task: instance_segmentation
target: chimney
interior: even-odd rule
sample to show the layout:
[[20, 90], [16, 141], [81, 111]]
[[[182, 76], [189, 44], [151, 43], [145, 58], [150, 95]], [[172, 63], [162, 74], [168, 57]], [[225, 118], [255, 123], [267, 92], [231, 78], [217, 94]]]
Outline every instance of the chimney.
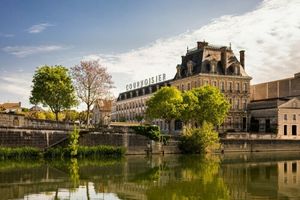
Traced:
[[240, 63], [245, 70], [245, 50], [241, 50], [240, 53]]
[[208, 42], [202, 41], [204, 42], [199, 42], [198, 40], [197, 45], [197, 49], [202, 49], [206, 46], [208, 46]]
[[181, 65], [177, 65], [176, 67], [177, 71], [177, 74], [178, 78], [181, 78]]
[[224, 74], [226, 74], [227, 64], [227, 47], [221, 47], [221, 62], [224, 72]]
[[181, 56], [182, 58], [182, 65], [184, 63], [185, 57], [186, 56]]

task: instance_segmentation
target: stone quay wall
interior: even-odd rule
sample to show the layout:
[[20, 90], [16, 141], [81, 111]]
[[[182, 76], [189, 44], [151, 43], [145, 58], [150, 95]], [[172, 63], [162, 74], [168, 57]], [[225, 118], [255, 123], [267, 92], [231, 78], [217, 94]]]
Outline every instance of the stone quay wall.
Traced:
[[[179, 153], [176, 142], [171, 142], [166, 146], [162, 146], [158, 143], [150, 140], [144, 136], [135, 134], [132, 129], [121, 127], [112, 127], [108, 128], [104, 128], [96, 131], [81, 131], [79, 139], [79, 144], [85, 146], [108, 145], [125, 147], [127, 150], [127, 154], [146, 154], [149, 149], [156, 154], [164, 152], [165, 153]], [[49, 147], [56, 146], [66, 146], [68, 142], [68, 138], [71, 131], [65, 130], [43, 130], [31, 129], [11, 128], [5, 127], [7, 128], [0, 128], [0, 146], [5, 147], [18, 147], [29, 146], [36, 147], [41, 149], [45, 149]]]
[[300, 140], [280, 139], [221, 139], [221, 149], [225, 152], [259, 152], [278, 151], [300, 151]]
[[32, 119], [28, 118], [23, 115], [19, 114], [4, 113], [0, 113], [0, 128], [15, 128], [32, 129], [53, 130], [73, 130], [75, 124], [74, 123], [64, 122], [58, 122], [50, 120], [44, 120]]

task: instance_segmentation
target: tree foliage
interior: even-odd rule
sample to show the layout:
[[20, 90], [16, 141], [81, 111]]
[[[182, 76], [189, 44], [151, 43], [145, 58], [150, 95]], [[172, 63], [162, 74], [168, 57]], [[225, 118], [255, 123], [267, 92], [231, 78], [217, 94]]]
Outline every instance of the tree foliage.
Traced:
[[[113, 83], [111, 79], [112, 77], [108, 73], [106, 68], [100, 65], [98, 60], [94, 61], [81, 61], [80, 65], [76, 65], [75, 67], [71, 68], [71, 72], [74, 83], [78, 96], [87, 106], [87, 114], [90, 113], [91, 107], [95, 102], [95, 101], [99, 99], [103, 99], [109, 95], [109, 90], [113, 87]], [[88, 114], [86, 120], [87, 126], [89, 123], [89, 114]]]
[[201, 127], [199, 128], [185, 128], [183, 135], [181, 138], [181, 142], [179, 146], [182, 152], [187, 153], [204, 153], [217, 148], [219, 147], [219, 139], [218, 134], [214, 129], [214, 127], [212, 123], [208, 123], [204, 121]]
[[73, 156], [77, 156], [79, 145], [79, 132], [80, 134], [79, 128], [78, 130], [76, 126], [75, 126], [73, 131], [70, 135], [69, 142], [70, 155]]
[[31, 93], [30, 102], [31, 103], [36, 105], [40, 103], [44, 106], [49, 106], [52, 112], [54, 112], [57, 120], [58, 120], [58, 113], [65, 109], [69, 109], [71, 107], [76, 105], [77, 103], [73, 85], [71, 79], [68, 74], [68, 69], [62, 66], [50, 66], [44, 65], [46, 66], [39, 67], [36, 71], [33, 77], [33, 84]]
[[224, 96], [219, 90], [218, 88], [211, 86], [203, 86], [205, 87], [196, 88], [188, 92], [185, 92], [184, 97], [184, 104], [183, 102], [184, 108], [182, 112], [183, 121], [187, 121], [189, 120], [197, 122], [198, 125], [202, 125], [205, 121], [214, 125], [219, 125], [223, 123], [226, 117], [230, 107], [230, 105]]
[[172, 119], [176, 119], [179, 118], [180, 114], [180, 109], [182, 105], [183, 100], [181, 94], [181, 93], [177, 88], [173, 87], [164, 87], [159, 90], [148, 100], [146, 104], [147, 106], [146, 114], [147, 118], [152, 119], [162, 119], [166, 121], [169, 125], [169, 132], [170, 130], [170, 123]]

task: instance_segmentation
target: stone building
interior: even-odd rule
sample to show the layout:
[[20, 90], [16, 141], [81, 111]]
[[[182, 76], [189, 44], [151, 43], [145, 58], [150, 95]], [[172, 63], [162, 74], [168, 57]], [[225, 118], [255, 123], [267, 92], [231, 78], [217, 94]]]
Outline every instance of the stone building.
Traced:
[[113, 100], [107, 99], [100, 99], [96, 101], [92, 110], [92, 124], [97, 125], [107, 125], [110, 123], [111, 119], [112, 108]]
[[[113, 117], [114, 121], [125, 122], [132, 122], [143, 121], [146, 109], [146, 102], [153, 94], [155, 92], [161, 88], [165, 86], [170, 86], [170, 80], [167, 80], [160, 82], [139, 88], [121, 93], [120, 93], [115, 105], [115, 109]], [[161, 128], [164, 130], [167, 125], [164, 126], [164, 122], [161, 120], [156, 120], [156, 123], [161, 125]]]
[[263, 83], [252, 85], [250, 88], [251, 92], [251, 101], [255, 101], [268, 99], [283, 98], [289, 98], [296, 97], [300, 98], [300, 72], [295, 74], [294, 73], [294, 77], [278, 80]]
[[291, 99], [286, 98], [272, 99], [258, 101], [254, 101], [249, 104], [250, 131], [255, 133], [259, 132], [264, 133], [272, 133], [276, 134], [276, 137], [280, 139], [300, 139], [300, 100], [295, 97]]
[[6, 103], [0, 104], [0, 112], [3, 111], [1, 112], [12, 113], [18, 113], [22, 111], [21, 104], [21, 102], [17, 102], [19, 103]]
[[275, 133], [276, 138], [285, 139], [300, 139], [300, 73], [296, 73], [294, 77], [263, 83], [258, 84], [251, 86], [251, 102], [249, 106], [250, 131], [256, 133]]
[[179, 90], [184, 91], [207, 85], [211, 85], [217, 87], [226, 97], [231, 105], [232, 105], [228, 116], [224, 124], [220, 127], [219, 131], [223, 132], [227, 130], [242, 131], [246, 131], [247, 127], [247, 105], [250, 100], [250, 81], [252, 78], [245, 72], [245, 51], [241, 50], [239, 61], [230, 47], [209, 45], [207, 42], [197, 42], [197, 47], [187, 51], [186, 55], [182, 57], [181, 64], [177, 65], [177, 72], [174, 78], [171, 82], [171, 85], [177, 87]]
[[[187, 51], [186, 55], [182, 57], [182, 63], [176, 66], [177, 71], [174, 78], [170, 80], [121, 93], [118, 98], [116, 104], [116, 121], [136, 121], [138, 116], [144, 116], [146, 108], [146, 101], [151, 97], [154, 92], [163, 86], [176, 86], [179, 90], [184, 91], [210, 84], [219, 88], [221, 92], [223, 92], [228, 100], [232, 105], [229, 115], [224, 124], [219, 130], [222, 132], [227, 130], [246, 131], [247, 125], [246, 109], [250, 99], [250, 80], [252, 79], [245, 71], [245, 51], [240, 51], [239, 61], [236, 57], [230, 47], [222, 46], [216, 46], [210, 45], [206, 42], [197, 42], [197, 47]], [[174, 121], [171, 126], [172, 131], [179, 131], [181, 128], [181, 121]], [[154, 123], [160, 126], [162, 130], [167, 130], [167, 124], [162, 120], [155, 120]]]

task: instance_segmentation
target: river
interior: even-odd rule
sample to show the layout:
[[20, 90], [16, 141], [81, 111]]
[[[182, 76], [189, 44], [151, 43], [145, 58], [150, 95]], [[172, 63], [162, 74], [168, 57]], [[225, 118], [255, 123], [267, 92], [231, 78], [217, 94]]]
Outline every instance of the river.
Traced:
[[219, 155], [196, 156], [190, 155], [171, 155], [147, 157], [143, 156], [128, 156], [121, 159], [89, 160], [80, 160], [74, 159], [70, 160], [40, 161], [0, 161], [0, 199], [103, 199], [107, 200], [132, 199], [142, 199], [157, 200], [161, 199], [184, 200], [202, 199], [207, 200], [224, 200], [228, 199], [237, 200], [255, 199], [266, 200], [293, 200], [300, 199], [300, 153], [286, 152], [282, 153], [234, 153]]

